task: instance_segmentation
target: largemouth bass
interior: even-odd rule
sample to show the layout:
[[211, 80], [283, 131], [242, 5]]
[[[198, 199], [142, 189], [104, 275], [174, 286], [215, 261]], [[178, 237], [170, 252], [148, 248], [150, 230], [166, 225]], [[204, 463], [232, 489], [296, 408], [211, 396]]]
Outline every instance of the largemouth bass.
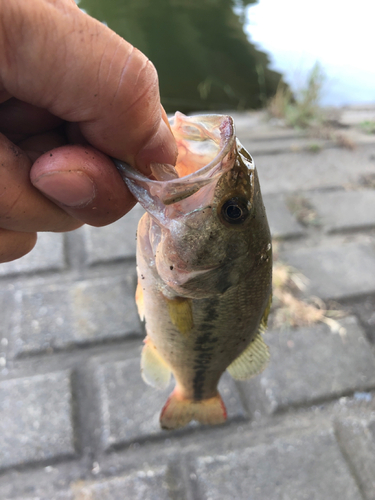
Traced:
[[153, 178], [148, 178], [127, 165], [115, 160], [117, 166], [130, 190], [147, 212], [139, 222], [137, 234], [137, 262], [138, 282], [136, 301], [140, 317], [145, 320], [147, 334], [141, 356], [141, 370], [144, 381], [157, 388], [167, 388], [172, 372], [177, 384], [161, 412], [160, 421], [162, 428], [173, 429], [181, 427], [193, 420], [206, 424], [220, 424], [226, 420], [226, 409], [217, 389], [219, 379], [226, 369], [236, 380], [242, 380], [258, 373], [266, 366], [269, 356], [268, 349], [261, 336], [266, 327], [271, 300], [272, 254], [270, 233], [261, 194], [257, 172], [251, 157], [236, 137], [232, 117], [216, 115], [187, 117], [177, 112], [170, 124], [177, 143], [179, 152], [176, 166], [152, 165]]

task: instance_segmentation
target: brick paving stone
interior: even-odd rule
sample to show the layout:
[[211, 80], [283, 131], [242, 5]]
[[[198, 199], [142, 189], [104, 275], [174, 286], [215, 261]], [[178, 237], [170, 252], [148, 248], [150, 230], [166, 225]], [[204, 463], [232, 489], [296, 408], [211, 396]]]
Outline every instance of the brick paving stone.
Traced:
[[372, 343], [375, 343], [375, 297], [371, 296], [364, 299], [355, 301], [352, 305], [353, 310], [358, 316], [368, 336]]
[[326, 147], [334, 146], [334, 142], [331, 140], [311, 138], [302, 136], [298, 137], [283, 137], [279, 138], [275, 137], [270, 137], [266, 140], [257, 141], [256, 139], [244, 139], [242, 142], [254, 158], [257, 158], [261, 155], [267, 155], [272, 154], [274, 155], [287, 152], [295, 153], [305, 151], [309, 152], [311, 154], [317, 154]]
[[336, 442], [332, 432], [321, 432], [316, 434], [306, 434], [298, 437], [282, 438], [277, 439], [272, 445], [260, 445], [253, 448], [246, 448], [221, 455], [200, 457], [196, 461], [197, 485], [201, 500], [249, 500], [269, 500], [319, 500], [326, 499], [359, 500], [363, 499]]
[[348, 126], [359, 125], [364, 122], [368, 121], [373, 123], [375, 120], [375, 109], [373, 105], [359, 105], [357, 106], [352, 106], [349, 108], [343, 108], [341, 111], [339, 120], [341, 124]]
[[[286, 192], [297, 192], [301, 190], [307, 190], [344, 186], [353, 183], [357, 183], [364, 174], [375, 174], [375, 166], [374, 145], [368, 145], [353, 151], [337, 148], [325, 149], [317, 153], [310, 152], [273, 154], [254, 156], [258, 171], [263, 194]], [[248, 143], [244, 142], [245, 148]]]
[[368, 423], [358, 418], [348, 418], [337, 421], [335, 426], [336, 430], [336, 434], [341, 445], [343, 452], [354, 471], [358, 483], [364, 495], [366, 500], [375, 500], [375, 440], [371, 438], [371, 432]]
[[282, 238], [297, 237], [303, 235], [304, 231], [303, 227], [297, 222], [296, 218], [292, 215], [287, 206], [285, 198], [285, 195], [268, 195], [263, 198], [266, 209], [267, 216], [270, 227], [272, 238]]
[[[105, 449], [131, 441], [142, 439], [151, 436], [166, 432], [161, 430], [159, 422], [160, 412], [173, 388], [173, 383], [164, 391], [157, 390], [145, 384], [141, 378], [140, 369], [140, 359], [131, 359], [123, 361], [106, 363], [98, 367], [97, 376], [100, 393], [102, 426], [103, 424], [102, 442]], [[226, 373], [219, 384], [219, 389], [227, 408], [229, 420], [235, 418], [244, 418], [246, 414], [241, 402], [235, 383]]]
[[354, 229], [365, 229], [375, 227], [375, 190], [361, 190], [359, 191], [351, 191], [320, 193], [308, 194], [307, 198], [312, 204], [316, 208], [318, 216], [326, 231], [331, 232], [347, 231]]
[[174, 488], [169, 479], [168, 469], [165, 465], [157, 468], [151, 468], [121, 477], [117, 477], [106, 481], [100, 481], [90, 484], [73, 486], [74, 496], [74, 500], [170, 500], [173, 498], [180, 499], [184, 498]]
[[11, 314], [5, 314], [6, 310], [8, 312], [14, 311], [15, 307], [14, 292], [14, 286], [10, 285], [2, 286], [0, 284], [0, 372], [5, 367], [8, 353], [9, 349], [11, 326]]
[[[71, 235], [42, 233], [34, 251], [16, 262], [0, 265], [0, 362], [0, 500], [35, 500], [200, 499], [304, 500], [311, 499], [374, 500], [375, 426], [372, 413], [375, 384], [375, 350], [353, 318], [342, 320], [347, 333], [333, 334], [326, 325], [281, 332], [270, 332], [265, 336], [271, 351], [270, 366], [250, 382], [236, 383], [226, 373], [219, 385], [231, 422], [249, 419], [247, 411], [255, 417], [249, 428], [244, 422], [193, 433], [199, 424], [192, 423], [185, 432], [169, 433], [159, 428], [159, 414], [174, 384], [163, 393], [145, 385], [140, 376], [140, 359], [135, 353], [131, 335], [142, 332], [134, 304], [135, 270], [113, 275], [123, 264], [111, 265], [115, 260], [134, 259], [136, 226], [142, 210], [138, 205], [128, 216], [103, 229], [84, 227]], [[354, 151], [332, 148], [315, 153], [304, 151], [275, 153], [294, 144], [305, 149], [310, 139], [298, 138], [296, 132], [262, 124], [258, 114], [249, 128], [249, 116], [237, 120], [240, 139], [255, 157], [273, 236], [286, 238], [309, 234], [308, 245], [319, 243], [315, 248], [304, 248], [295, 241], [282, 244], [291, 248], [282, 258], [303, 272], [311, 281], [310, 294], [364, 304], [353, 309], [371, 339], [373, 308], [371, 296], [364, 302], [363, 294], [375, 294], [375, 245], [354, 243], [363, 238], [360, 234], [338, 245], [339, 237], [300, 227], [284, 202], [290, 192], [311, 197], [328, 232], [370, 228], [373, 206], [370, 191], [316, 193], [311, 190], [358, 184], [363, 176], [375, 176], [374, 144], [362, 145]], [[79, 346], [87, 346], [81, 353], [95, 362], [91, 370], [82, 369], [73, 394], [70, 371], [50, 372], [80, 362]], [[8, 279], [12, 274], [50, 271], [64, 271], [64, 276], [39, 275], [38, 284], [27, 275]], [[72, 352], [26, 359], [21, 356], [69, 347]], [[89, 348], [90, 343], [121, 339], [129, 339], [117, 354], [118, 344]], [[322, 404], [340, 396], [350, 396], [348, 404]], [[83, 280], [67, 283], [71, 276], [79, 274]], [[108, 266], [108, 274], [101, 279], [103, 267]], [[38, 376], [32, 373], [36, 362], [38, 366]], [[334, 421], [334, 429], [327, 429], [328, 423]], [[66, 259], [63, 242], [69, 251]], [[180, 461], [190, 463], [183, 469]], [[130, 359], [118, 361], [121, 355]], [[304, 428], [296, 428], [302, 420]], [[190, 476], [191, 484], [183, 482]]]
[[29, 497], [25, 498], [25, 496], [15, 498], [7, 497], [2, 500], [76, 500], [73, 495], [73, 492], [63, 492], [59, 493], [55, 493], [51, 495], [45, 496], [37, 496]]
[[12, 347], [13, 355], [32, 353], [58, 348], [66, 348], [74, 344], [86, 344], [110, 339], [126, 337], [131, 334], [139, 333], [141, 329], [134, 300], [133, 276], [124, 276], [124, 278], [118, 277], [99, 278], [80, 281], [70, 284], [61, 284], [31, 287], [27, 289], [18, 290], [15, 295], [17, 302], [16, 311], [9, 311], [13, 318], [12, 339]]
[[51, 270], [62, 270], [65, 266], [64, 241], [64, 235], [60, 233], [46, 233], [38, 233], [38, 240], [33, 250], [23, 257], [14, 261], [0, 264], [0, 276], [4, 276], [12, 274], [24, 272], [27, 273]]
[[332, 333], [326, 325], [319, 325], [291, 330], [267, 332], [265, 340], [269, 347], [271, 356], [269, 365], [259, 377], [244, 383], [250, 403], [254, 410], [263, 409], [268, 413], [279, 411], [291, 406], [310, 405], [320, 401], [335, 398], [358, 391], [362, 391], [375, 388], [375, 357], [367, 340], [354, 318], [351, 317], [342, 322], [347, 333]]
[[132, 257], [135, 257], [136, 247], [136, 232], [139, 220], [145, 211], [138, 203], [132, 210], [121, 219], [110, 225], [98, 228], [97, 227], [85, 226], [80, 229], [83, 233], [89, 264], [93, 264]]
[[51, 460], [61, 457], [73, 456], [75, 452], [74, 445], [74, 434], [72, 416], [72, 400], [70, 371], [63, 371], [22, 378], [5, 380], [0, 383], [0, 469], [35, 462]]
[[339, 245], [335, 244], [309, 248], [299, 248], [285, 252], [281, 255], [281, 259], [302, 272], [310, 281], [308, 289], [309, 293], [324, 299], [332, 299], [339, 300], [365, 294], [375, 293], [375, 250], [373, 245], [362, 243], [346, 243]]

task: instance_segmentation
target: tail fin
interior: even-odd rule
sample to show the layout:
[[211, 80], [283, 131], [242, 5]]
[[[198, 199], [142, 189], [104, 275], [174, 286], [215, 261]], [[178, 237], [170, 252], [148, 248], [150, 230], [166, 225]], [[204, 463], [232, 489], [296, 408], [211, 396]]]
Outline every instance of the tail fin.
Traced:
[[226, 408], [219, 393], [215, 396], [211, 398], [198, 401], [183, 398], [176, 389], [175, 389], [169, 397], [165, 405], [162, 410], [160, 417], [161, 428], [169, 430], [180, 428], [186, 425], [192, 420], [196, 420], [203, 424], [208, 424], [213, 425], [225, 423], [227, 416]]

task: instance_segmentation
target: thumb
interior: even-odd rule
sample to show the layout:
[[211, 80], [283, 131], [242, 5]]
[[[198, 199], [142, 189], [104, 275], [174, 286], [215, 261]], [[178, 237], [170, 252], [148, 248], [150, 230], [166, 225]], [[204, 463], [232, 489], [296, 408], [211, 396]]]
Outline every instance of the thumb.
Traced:
[[0, 87], [18, 99], [48, 110], [52, 114], [70, 122], [78, 123], [83, 135], [92, 146], [109, 155], [125, 161], [145, 171], [151, 162], [175, 163], [177, 152], [175, 141], [166, 123], [162, 118], [157, 74], [153, 65], [143, 54], [104, 25], [79, 10], [72, 0], [13, 0], [9, 2], [0, 0], [2, 16], [2, 28], [0, 32]]

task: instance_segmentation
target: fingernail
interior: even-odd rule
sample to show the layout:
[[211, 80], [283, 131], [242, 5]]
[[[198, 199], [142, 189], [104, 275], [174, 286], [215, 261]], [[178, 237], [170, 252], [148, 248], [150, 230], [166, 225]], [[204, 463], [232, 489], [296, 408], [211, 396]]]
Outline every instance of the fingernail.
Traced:
[[175, 139], [171, 131], [163, 120], [161, 120], [159, 127], [156, 133], [138, 154], [135, 159], [137, 166], [141, 169], [147, 167], [152, 163], [162, 163], [175, 165], [178, 151]]
[[86, 205], [94, 199], [96, 192], [95, 186], [92, 180], [82, 171], [58, 171], [44, 174], [33, 180], [33, 185], [44, 194], [48, 197], [60, 203], [69, 207], [82, 207]]

